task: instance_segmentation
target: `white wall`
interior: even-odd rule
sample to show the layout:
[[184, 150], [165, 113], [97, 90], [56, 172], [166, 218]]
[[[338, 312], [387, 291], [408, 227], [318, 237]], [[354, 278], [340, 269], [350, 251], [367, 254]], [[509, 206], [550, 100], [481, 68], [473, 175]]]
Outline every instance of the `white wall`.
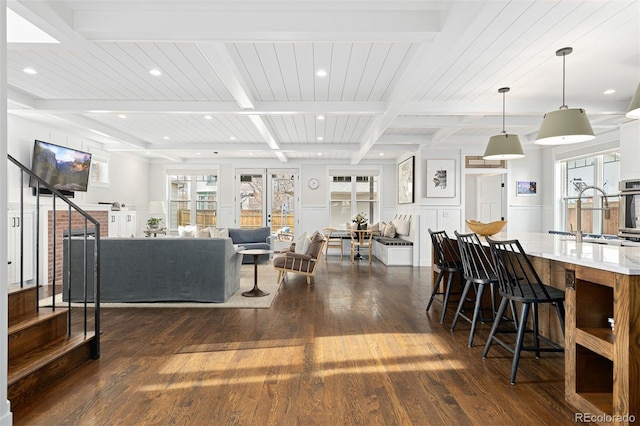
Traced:
[[621, 157], [620, 180], [640, 179], [640, 169], [638, 166], [638, 162], [640, 158], [640, 120], [634, 120], [621, 125], [620, 132], [620, 149]]

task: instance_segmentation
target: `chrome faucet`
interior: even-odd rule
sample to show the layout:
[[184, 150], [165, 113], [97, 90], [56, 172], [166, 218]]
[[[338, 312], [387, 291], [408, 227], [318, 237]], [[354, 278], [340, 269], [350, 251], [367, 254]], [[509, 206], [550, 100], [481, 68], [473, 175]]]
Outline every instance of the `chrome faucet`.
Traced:
[[[605, 219], [610, 219], [610, 211], [607, 196], [603, 189], [595, 186], [585, 186], [580, 189], [576, 206], [577, 220], [576, 243], [582, 243], [582, 223], [581, 216], [582, 210], [603, 210]], [[583, 193], [590, 189], [599, 191], [603, 194], [604, 200], [604, 206], [601, 208], [596, 208], [592, 207], [588, 208], [582, 208], [581, 204], [581, 200]]]

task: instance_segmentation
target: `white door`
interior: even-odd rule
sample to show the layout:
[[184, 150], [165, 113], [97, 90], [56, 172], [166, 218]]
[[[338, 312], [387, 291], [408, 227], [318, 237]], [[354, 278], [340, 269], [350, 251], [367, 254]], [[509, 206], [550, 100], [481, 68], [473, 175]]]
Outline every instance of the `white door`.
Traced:
[[479, 214], [479, 221], [486, 223], [500, 220], [504, 220], [503, 208], [504, 190], [503, 183], [504, 175], [498, 174], [496, 175], [479, 175], [477, 181], [477, 200], [478, 206], [477, 210]]

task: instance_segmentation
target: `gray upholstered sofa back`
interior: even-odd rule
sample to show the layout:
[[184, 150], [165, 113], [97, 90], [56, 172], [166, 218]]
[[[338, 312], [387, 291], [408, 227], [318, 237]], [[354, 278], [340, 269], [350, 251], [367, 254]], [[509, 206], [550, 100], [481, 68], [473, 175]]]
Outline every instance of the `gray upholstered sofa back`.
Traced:
[[[237, 253], [230, 239], [213, 238], [103, 238], [100, 245], [101, 261], [101, 302], [160, 302], [164, 301], [225, 302], [239, 287], [242, 256]], [[72, 292], [71, 297], [72, 301], [81, 301], [83, 293], [81, 279], [84, 270], [82, 261], [83, 243], [82, 239], [72, 237], [71, 252]], [[67, 275], [68, 239], [64, 239], [64, 267], [63, 298], [67, 301]], [[88, 242], [87, 262], [91, 272], [93, 267], [93, 239]], [[90, 282], [89, 301], [93, 298], [93, 286]]]
[[[228, 228], [229, 236], [235, 245], [240, 245], [247, 249], [260, 249], [273, 250], [270, 227], [262, 227], [260, 228], [251, 229], [237, 228]], [[248, 255], [244, 257], [243, 263], [254, 263], [253, 256]], [[258, 260], [260, 262], [265, 262], [269, 260], [270, 256], [268, 255], [261, 255]]]

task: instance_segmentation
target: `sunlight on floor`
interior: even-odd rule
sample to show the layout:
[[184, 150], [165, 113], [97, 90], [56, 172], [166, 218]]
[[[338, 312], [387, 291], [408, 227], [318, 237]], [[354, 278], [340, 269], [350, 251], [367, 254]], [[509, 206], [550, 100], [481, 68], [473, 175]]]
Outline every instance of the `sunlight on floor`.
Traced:
[[[176, 354], [158, 373], [156, 383], [147, 384], [140, 389], [145, 392], [151, 392], [192, 387], [250, 384], [288, 380], [303, 374], [303, 369], [310, 364], [305, 361], [305, 345], [298, 339], [289, 340], [280, 340], [207, 345], [189, 347], [193, 351]], [[451, 358], [443, 349], [447, 344], [439, 344], [440, 339], [430, 334], [427, 345], [426, 335], [397, 333], [316, 337], [314, 344], [312, 374], [319, 377], [359, 374], [378, 374], [401, 373], [416, 371], [463, 369], [463, 363]]]

